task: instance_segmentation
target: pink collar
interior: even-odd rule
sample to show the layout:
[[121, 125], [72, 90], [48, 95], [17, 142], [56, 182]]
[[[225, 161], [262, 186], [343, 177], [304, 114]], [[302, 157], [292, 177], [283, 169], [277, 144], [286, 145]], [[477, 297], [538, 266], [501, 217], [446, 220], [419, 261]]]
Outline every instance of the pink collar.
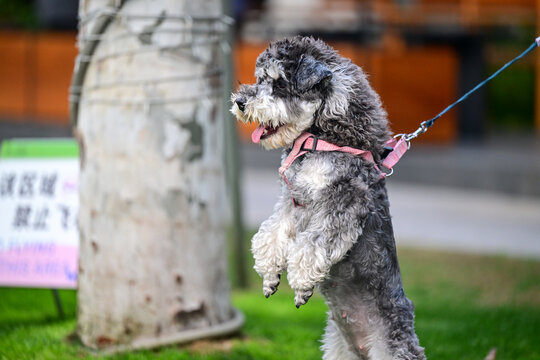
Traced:
[[[381, 171], [375, 162], [372, 153], [367, 150], [361, 150], [347, 146], [341, 147], [317, 138], [315, 135], [305, 132], [294, 141], [292, 149], [284, 161], [279, 169], [279, 173], [283, 178], [288, 187], [292, 190], [292, 186], [285, 175], [285, 172], [297, 158], [302, 156], [308, 152], [319, 151], [335, 151], [349, 153], [361, 157], [374, 164], [374, 166], [381, 174], [381, 178], [385, 178], [388, 174]], [[391, 171], [394, 166], [408, 149], [408, 144], [406, 140], [402, 138], [398, 139], [392, 138], [385, 144], [392, 149], [382, 162], [382, 166]], [[293, 198], [293, 202], [294, 206], [301, 205]]]

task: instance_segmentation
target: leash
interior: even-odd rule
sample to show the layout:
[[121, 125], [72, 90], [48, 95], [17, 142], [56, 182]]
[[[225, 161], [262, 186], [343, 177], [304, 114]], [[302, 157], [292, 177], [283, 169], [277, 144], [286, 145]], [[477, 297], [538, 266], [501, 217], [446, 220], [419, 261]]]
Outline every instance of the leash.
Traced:
[[393, 140], [388, 141], [385, 150], [384, 159], [382, 165], [391, 171], [386, 176], [392, 175], [394, 166], [401, 158], [410, 147], [411, 140], [415, 139], [420, 135], [425, 133], [435, 122], [439, 118], [456, 106], [497, 76], [503, 71], [537, 47], [540, 47], [540, 37], [537, 37], [533, 43], [528, 48], [515, 58], [505, 64], [486, 79], [477, 85], [472, 89], [466, 93], [453, 103], [448, 106], [442, 111], [434, 117], [426, 121], [423, 121], [418, 129], [411, 133], [406, 134], [404, 133], [395, 135]]
[[503, 71], [537, 47], [540, 47], [540, 36], [535, 39], [535, 40], [528, 48], [519, 55], [510, 61], [505, 64], [499, 69], [486, 79], [480, 83], [442, 111], [434, 117], [428, 120], [421, 123], [419, 128], [415, 131], [411, 133], [407, 134], [399, 134], [395, 136], [403, 138], [408, 142], [422, 134], [426, 132], [434, 123], [438, 119], [454, 107], [469, 97], [473, 93], [482, 87], [491, 80], [497, 76]]

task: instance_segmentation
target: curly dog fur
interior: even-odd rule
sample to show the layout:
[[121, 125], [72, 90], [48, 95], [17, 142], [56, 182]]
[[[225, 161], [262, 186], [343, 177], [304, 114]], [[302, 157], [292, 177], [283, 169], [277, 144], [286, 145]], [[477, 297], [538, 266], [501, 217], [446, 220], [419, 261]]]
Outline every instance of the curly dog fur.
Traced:
[[[282, 272], [286, 270], [288, 282], [295, 292], [295, 303], [297, 307], [306, 303], [317, 285], [329, 306], [328, 321], [323, 341], [323, 359], [425, 359], [424, 352], [415, 334], [413, 304], [404, 294], [396, 252], [385, 182], [377, 168], [364, 158], [341, 152], [310, 152], [294, 162], [285, 173], [292, 186], [282, 185], [282, 193], [270, 218], [263, 222], [252, 241], [255, 269], [263, 279], [263, 293], [268, 297], [277, 290]], [[294, 140], [307, 130], [322, 139], [340, 146], [348, 146], [370, 151], [379, 166], [384, 145], [390, 136], [386, 115], [379, 97], [370, 86], [363, 70], [321, 41], [310, 38], [295, 37], [272, 43], [256, 60], [257, 84], [243, 86], [232, 96], [233, 106], [231, 110], [240, 121], [259, 123], [253, 139], [268, 149], [283, 147], [286, 157]], [[294, 206], [291, 196], [304, 206]]]

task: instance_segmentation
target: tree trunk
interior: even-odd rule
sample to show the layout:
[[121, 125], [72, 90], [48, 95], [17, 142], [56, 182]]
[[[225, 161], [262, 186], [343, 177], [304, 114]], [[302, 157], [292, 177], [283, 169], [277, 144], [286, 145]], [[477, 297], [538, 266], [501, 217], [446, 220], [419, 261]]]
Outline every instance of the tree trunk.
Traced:
[[235, 332], [241, 325], [243, 316], [231, 307], [226, 263], [225, 226], [227, 209], [224, 188], [222, 113], [220, 73], [221, 5], [219, 0], [190, 1], [186, 0], [130, 0], [121, 5], [120, 1], [80, 0], [80, 13], [83, 19], [80, 30], [82, 48], [99, 37], [92, 33], [92, 26], [109, 17], [100, 40], [91, 57], [84, 57], [79, 60], [89, 62], [78, 104], [78, 123], [75, 131], [81, 147], [80, 200], [79, 224], [80, 242], [78, 308], [78, 333], [83, 343], [89, 347], [115, 349], [149, 347]]

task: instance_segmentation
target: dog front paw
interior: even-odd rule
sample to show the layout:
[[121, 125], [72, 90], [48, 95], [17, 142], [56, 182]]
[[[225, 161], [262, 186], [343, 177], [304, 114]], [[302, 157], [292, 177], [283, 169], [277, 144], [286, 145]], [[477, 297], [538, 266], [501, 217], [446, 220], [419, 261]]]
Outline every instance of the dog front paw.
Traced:
[[263, 292], [265, 297], [267, 298], [272, 295], [276, 292], [280, 283], [280, 279], [281, 275], [277, 274], [278, 275], [265, 275], [263, 279]]
[[301, 290], [295, 290], [295, 306], [298, 308], [303, 305], [305, 305], [313, 294], [313, 288], [309, 289]]

